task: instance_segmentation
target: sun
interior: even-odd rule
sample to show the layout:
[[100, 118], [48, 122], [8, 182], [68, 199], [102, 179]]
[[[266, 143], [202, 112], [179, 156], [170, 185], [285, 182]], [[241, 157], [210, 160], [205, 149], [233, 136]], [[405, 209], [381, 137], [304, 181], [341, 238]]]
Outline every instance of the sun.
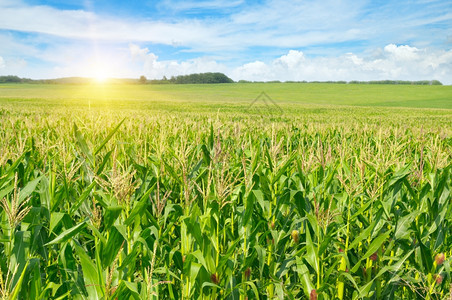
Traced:
[[98, 83], [105, 83], [108, 79], [107, 75], [103, 74], [97, 74], [94, 76], [94, 80]]
[[101, 70], [95, 70], [97, 71], [93, 73], [93, 79], [98, 83], [105, 83], [108, 79], [108, 74], [105, 72]]
[[106, 83], [108, 80], [110, 76], [108, 71], [108, 67], [106, 65], [99, 62], [98, 62], [91, 64], [89, 68], [89, 77], [91, 77], [95, 83]]

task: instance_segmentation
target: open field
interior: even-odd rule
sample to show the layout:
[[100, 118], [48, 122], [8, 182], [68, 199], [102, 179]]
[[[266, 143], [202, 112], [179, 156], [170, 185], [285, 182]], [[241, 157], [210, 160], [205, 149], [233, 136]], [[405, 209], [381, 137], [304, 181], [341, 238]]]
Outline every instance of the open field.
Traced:
[[117, 101], [144, 101], [143, 105], [155, 104], [155, 102], [180, 102], [192, 104], [213, 105], [215, 109], [219, 104], [228, 105], [247, 105], [263, 91], [271, 97], [281, 105], [288, 105], [295, 104], [372, 106], [395, 107], [434, 108], [452, 109], [452, 86], [386, 85], [346, 84], [306, 83], [245, 83], [241, 84], [193, 85], [87, 85], [40, 85], [36, 84], [0, 85], [0, 99], [23, 99], [28, 101], [39, 100], [51, 101], [55, 100], [76, 101], [78, 105], [83, 105], [85, 101], [92, 100]]
[[[199, 299], [393, 299], [443, 299], [451, 295], [450, 258], [452, 254], [452, 86], [406, 86], [266, 83], [268, 84], [78, 86], [56, 85], [0, 85], [0, 172], [1, 228], [0, 291], [2, 296], [24, 299]], [[272, 97], [277, 105], [249, 104], [263, 91]]]

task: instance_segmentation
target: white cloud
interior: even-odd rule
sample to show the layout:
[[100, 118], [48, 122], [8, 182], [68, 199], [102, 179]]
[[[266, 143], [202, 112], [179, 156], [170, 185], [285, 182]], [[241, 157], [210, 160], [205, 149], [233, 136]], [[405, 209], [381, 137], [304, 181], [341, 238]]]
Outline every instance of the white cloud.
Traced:
[[393, 44], [388, 45], [383, 48], [385, 52], [393, 56], [394, 60], [401, 61], [413, 61], [418, 60], [421, 58], [420, 53], [421, 51], [415, 47], [411, 47], [406, 45], [397, 46]]
[[302, 51], [290, 50], [287, 55], [284, 55], [279, 58], [275, 60], [274, 64], [276, 65], [280, 65], [281, 67], [285, 67], [288, 69], [294, 69], [300, 67], [300, 66], [306, 59]]
[[337, 56], [309, 57], [301, 51], [291, 50], [286, 54], [266, 62], [258, 60], [235, 67], [229, 67], [214, 60], [206, 57], [182, 61], [166, 60], [160, 61], [157, 55], [144, 48], [132, 44], [129, 49], [131, 57], [141, 65], [141, 72], [149, 78], [160, 78], [167, 76], [206, 72], [222, 72], [235, 80], [266, 81], [278, 80], [285, 81], [334, 81], [343, 80], [347, 81], [356, 80], [364, 81], [373, 80], [426, 80], [437, 79], [446, 84], [452, 84], [452, 50], [446, 51], [439, 51], [424, 49], [403, 45], [390, 44], [368, 56], [361, 54], [348, 53]]
[[86, 46], [69, 45], [48, 49], [39, 53], [40, 58], [53, 62], [45, 71], [41, 70], [20, 57], [10, 58], [4, 55], [0, 56], [0, 75], [16, 74], [23, 77], [42, 78], [49, 78], [73, 76], [92, 76], [100, 72], [112, 77], [137, 78], [141, 75], [154, 79], [194, 73], [211, 72], [222, 72], [235, 80], [268, 81], [276, 80], [287, 81], [319, 81], [358, 80], [362, 81], [391, 79], [396, 80], [427, 80], [436, 79], [446, 84], [452, 84], [452, 50], [437, 50], [401, 45], [390, 44], [369, 53], [347, 53], [335, 56], [311, 56], [301, 51], [291, 50], [285, 54], [270, 60], [256, 60], [237, 65], [228, 65], [212, 57], [204, 56], [183, 60], [163, 60], [148, 48], [133, 44], [125, 48], [117, 47], [100, 47], [88, 52]]
[[245, 1], [239, 0], [234, 1], [228, 0], [220, 0], [186, 1], [181, 1], [167, 0], [162, 3], [167, 9], [170, 9], [176, 11], [184, 11], [201, 10], [205, 10], [222, 9], [236, 7], [240, 5]]
[[[394, 4], [375, 6], [369, 1], [347, 1], [327, 0], [323, 1], [303, 0], [286, 1], [278, 0], [268, 0], [260, 3], [248, 4], [242, 0], [186, 1], [168, 0], [162, 5], [171, 6], [173, 11], [181, 11], [206, 8], [213, 9], [240, 7], [225, 14], [199, 16], [195, 18], [171, 16], [171, 20], [154, 18], [135, 18], [116, 15], [99, 14], [85, 10], [63, 10], [44, 5], [39, 6], [4, 0], [0, 2], [0, 29], [15, 30], [78, 39], [91, 39], [132, 43], [146, 42], [185, 47], [189, 51], [196, 51], [212, 55], [214, 51], [238, 51], [257, 46], [285, 48], [296, 48], [319, 45], [331, 45], [337, 43], [355, 41], [367, 41], [376, 47], [374, 40], [381, 45], [394, 42], [403, 43], [407, 40], [417, 40], [416, 45], [428, 45], [438, 40], [445, 41], [447, 28], [442, 30], [432, 25], [446, 23], [452, 21], [452, 13], [448, 13], [448, 5], [437, 1], [424, 9], [419, 9], [419, 4], [410, 5], [405, 14], [394, 14]], [[426, 25], [437, 29], [419, 28]]]
[[20, 55], [36, 55], [38, 51], [32, 46], [29, 39], [17, 38], [13, 34], [5, 32], [0, 31], [0, 55], [4, 57]]
[[0, 29], [12, 30], [44, 34], [68, 38], [101, 40], [106, 41], [145, 41], [169, 45], [196, 45], [214, 37], [217, 33], [212, 26], [207, 26], [196, 20], [183, 20], [179, 22], [169, 23], [158, 21], [118, 19], [114, 17], [106, 17], [98, 15], [92, 12], [81, 10], [61, 10], [46, 6], [30, 6], [22, 5], [14, 6], [4, 5], [0, 2]]
[[343, 80], [347, 81], [356, 80], [383, 80], [387, 79], [398, 80], [422, 80], [437, 79], [446, 84], [452, 84], [452, 50], [446, 51], [437, 51], [412, 47], [404, 45], [399, 46], [390, 44], [369, 57], [351, 53], [333, 57], [317, 57], [311, 58], [307, 57], [300, 51], [292, 50], [287, 54], [267, 63], [259, 61], [243, 65], [231, 71], [231, 76], [236, 80], [242, 79], [256, 81], [282, 80], [311, 81]]
[[[6, 59], [0, 56], [0, 75], [18, 75], [22, 73], [22, 71], [26, 69], [28, 64], [26, 60], [21, 58], [16, 58]], [[22, 76], [25, 77], [27, 76]]]
[[217, 62], [213, 59], [206, 57], [201, 57], [193, 59], [181, 61], [167, 60], [159, 61], [158, 56], [151, 52], [150, 52], [148, 48], [141, 48], [137, 45], [131, 44], [129, 48], [132, 59], [141, 63], [142, 65], [141, 72], [149, 78], [158, 79], [164, 76], [171, 77], [169, 76], [184, 75], [193, 73], [214, 72], [227, 72], [228, 70], [226, 66]]
[[268, 65], [261, 61], [257, 61], [248, 63], [241, 66], [232, 71], [232, 76], [237, 80], [245, 79], [246, 80], [251, 80], [268, 81], [274, 79], [275, 75], [272, 71], [271, 66]]
[[130, 53], [133, 59], [145, 60], [146, 59], [146, 55], [149, 53], [149, 49], [147, 48], [140, 48], [138, 45], [132, 44], [129, 45]]

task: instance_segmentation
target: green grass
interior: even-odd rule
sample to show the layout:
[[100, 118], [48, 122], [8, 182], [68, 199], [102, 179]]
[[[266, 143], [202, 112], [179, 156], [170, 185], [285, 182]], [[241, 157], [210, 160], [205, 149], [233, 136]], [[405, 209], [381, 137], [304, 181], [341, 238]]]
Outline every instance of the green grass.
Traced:
[[249, 83], [246, 84], [192, 85], [62, 85], [33, 85], [19, 84], [1, 85], [0, 99], [39, 99], [83, 102], [89, 100], [97, 101], [114, 100], [166, 102], [181, 102], [211, 104], [226, 103], [230, 105], [251, 103], [263, 90], [271, 97], [281, 105], [307, 104], [400, 107], [433, 108], [452, 109], [452, 86], [380, 85], [347, 84], [297, 83]]
[[[452, 242], [452, 112], [448, 98], [451, 87], [308, 84], [234, 84], [230, 85], [153, 85], [139, 86], [0, 85], [0, 299], [317, 299], [390, 299], [442, 299], [450, 297]], [[283, 111], [260, 104], [248, 106], [262, 90], [273, 97]]]

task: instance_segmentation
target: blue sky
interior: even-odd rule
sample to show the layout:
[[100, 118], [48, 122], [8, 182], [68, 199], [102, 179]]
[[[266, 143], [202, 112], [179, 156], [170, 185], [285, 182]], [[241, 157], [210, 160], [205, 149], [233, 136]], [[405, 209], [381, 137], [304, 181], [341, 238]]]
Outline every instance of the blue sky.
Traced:
[[87, 0], [83, 1], [0, 0], [0, 75], [10, 74], [33, 78], [49, 78], [74, 76], [138, 77], [142, 75], [153, 78], [200, 72], [217, 71], [225, 73], [234, 79], [261, 80], [361, 80], [394, 79], [410, 80], [437, 79], [452, 85], [452, 1], [421, 0], [417, 1], [370, 1], [332, 0], [316, 1], [296, 0], [292, 1], [266, 0], [247, 1], [241, 0], [182, 1], [176, 0], [150, 1]]

